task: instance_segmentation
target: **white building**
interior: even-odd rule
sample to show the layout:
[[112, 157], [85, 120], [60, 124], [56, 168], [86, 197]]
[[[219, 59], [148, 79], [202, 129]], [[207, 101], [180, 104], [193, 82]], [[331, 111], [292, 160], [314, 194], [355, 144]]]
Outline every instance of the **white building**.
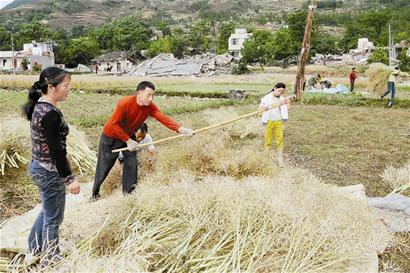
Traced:
[[50, 45], [43, 43], [38, 43], [32, 40], [32, 43], [24, 44], [23, 47], [23, 51], [14, 51], [14, 66], [13, 63], [13, 51], [0, 51], [0, 70], [8, 70], [10, 71], [14, 69], [18, 71], [24, 70], [22, 63], [24, 59], [27, 59], [29, 63], [27, 69], [32, 70], [33, 65], [37, 65], [40, 69], [44, 69], [51, 66], [55, 66], [55, 61], [54, 54]]
[[234, 34], [233, 34], [229, 37], [228, 46], [228, 50], [233, 56], [238, 57], [242, 57], [241, 54], [241, 50], [243, 47], [244, 42], [250, 38], [252, 34], [248, 33], [246, 29], [236, 29]]

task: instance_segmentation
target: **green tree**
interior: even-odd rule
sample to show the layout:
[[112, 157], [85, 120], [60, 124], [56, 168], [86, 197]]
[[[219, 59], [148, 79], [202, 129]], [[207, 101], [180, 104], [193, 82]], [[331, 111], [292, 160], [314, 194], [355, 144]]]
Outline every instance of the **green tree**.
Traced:
[[74, 26], [71, 30], [71, 37], [75, 38], [76, 37], [85, 36], [86, 32], [87, 34], [88, 29], [83, 25], [76, 25], [78, 26]]
[[161, 53], [171, 53], [172, 51], [172, 37], [163, 37], [165, 38], [160, 38], [153, 42], [151, 44], [148, 50], [147, 55], [147, 56], [151, 58]]
[[100, 27], [90, 31], [90, 35], [93, 39], [97, 41], [101, 49], [110, 50], [134, 50], [138, 51], [149, 48], [150, 43], [152, 35], [152, 31], [146, 23], [141, 22], [134, 17], [130, 16], [113, 22], [106, 23]]
[[225, 23], [221, 25], [218, 38], [217, 47], [217, 52], [218, 54], [225, 53], [228, 51], [228, 40], [231, 34], [234, 33], [235, 27], [236, 29], [236, 24], [232, 22], [228, 22], [230, 23]]
[[300, 47], [301, 47], [303, 40], [305, 28], [306, 24], [307, 14], [304, 10], [303, 12], [299, 12], [293, 13], [288, 15], [287, 20], [289, 26], [289, 30], [292, 36], [295, 41], [295, 43], [298, 43]]
[[399, 66], [400, 70], [407, 72], [410, 72], [410, 58], [406, 53], [407, 50], [403, 50], [401, 54], [399, 56], [399, 62], [400, 60]]
[[151, 36], [152, 38], [152, 32], [147, 24], [144, 23], [137, 20], [133, 17], [125, 17], [115, 23], [113, 42], [113, 50], [135, 50], [138, 52], [149, 47]]
[[383, 10], [379, 11], [370, 11], [363, 13], [356, 14], [353, 19], [345, 24], [345, 31], [343, 37], [341, 41], [341, 47], [345, 52], [356, 47], [358, 38], [366, 37], [377, 45], [380, 46], [387, 46], [388, 40], [388, 24], [392, 19], [392, 14], [390, 10]]
[[258, 30], [253, 32], [252, 37], [244, 43], [243, 49], [241, 50], [242, 56], [242, 61], [246, 64], [250, 64], [259, 63], [259, 64], [263, 70], [263, 65], [267, 64], [273, 60], [274, 54], [272, 46], [273, 46], [273, 34], [266, 30]]
[[196, 52], [200, 53], [208, 51], [210, 49], [212, 41], [210, 37], [211, 32], [211, 28], [210, 23], [204, 20], [201, 20], [196, 23], [190, 28], [189, 33], [187, 39], [189, 42], [189, 46]]
[[184, 53], [187, 49], [186, 42], [182, 37], [176, 36], [168, 36], [157, 40], [152, 43], [151, 44], [148, 50], [147, 56], [149, 57], [153, 57], [159, 54], [160, 53], [171, 53], [177, 58], [182, 58], [184, 54]]
[[377, 62], [379, 63], [383, 63], [387, 65], [389, 64], [389, 61], [388, 50], [384, 48], [376, 48], [376, 49], [372, 54], [370, 58], [368, 59], [368, 63], [373, 63]]
[[173, 39], [172, 46], [171, 44], [172, 49], [171, 53], [172, 52], [176, 58], [182, 58], [187, 50], [187, 41], [181, 36], [174, 36]]
[[288, 61], [290, 57], [297, 55], [299, 52], [299, 44], [295, 42], [292, 33], [289, 29], [282, 28], [277, 31], [273, 35], [272, 40], [268, 49], [272, 52], [274, 60], [281, 60], [281, 65], [284, 69], [288, 65]]
[[1, 26], [0, 27], [0, 50], [10, 50], [11, 48], [11, 34], [5, 27]]
[[312, 38], [312, 47], [310, 53], [312, 56], [316, 53], [323, 54], [336, 54], [340, 53], [340, 50], [338, 46], [339, 44], [339, 39], [335, 36], [329, 33], [316, 33]]
[[89, 36], [90, 36], [95, 40], [96, 40], [99, 45], [101, 49], [109, 50], [113, 50], [114, 47], [113, 42], [113, 38], [115, 34], [115, 27], [113, 22], [108, 22], [101, 26], [101, 27], [91, 30]]
[[99, 47], [97, 42], [91, 38], [87, 37], [79, 37], [81, 38], [72, 39], [69, 44], [65, 51], [66, 55], [65, 63], [70, 67], [74, 67], [81, 63], [82, 64], [88, 64], [99, 52]]
[[170, 36], [172, 34], [170, 29], [168, 25], [164, 22], [160, 21], [156, 23], [156, 25], [157, 29], [161, 31], [164, 36]]
[[357, 47], [357, 44], [358, 38], [365, 37], [366, 37], [366, 31], [360, 26], [355, 22], [350, 22], [345, 25], [345, 27], [344, 34], [341, 40], [340, 45], [341, 49], [345, 52], [346, 52]]
[[40, 42], [47, 41], [55, 38], [57, 34], [56, 31], [41, 22], [36, 21], [31, 23], [22, 25], [21, 30], [17, 33], [16, 38], [16, 44], [19, 49], [22, 49], [24, 43], [28, 43], [34, 40]]
[[272, 38], [271, 45], [271, 49], [273, 53], [274, 57], [275, 60], [279, 60], [293, 56], [298, 54], [299, 50], [298, 48], [298, 44], [294, 42], [294, 37], [293, 39], [292, 32], [288, 29], [282, 28], [275, 32]]

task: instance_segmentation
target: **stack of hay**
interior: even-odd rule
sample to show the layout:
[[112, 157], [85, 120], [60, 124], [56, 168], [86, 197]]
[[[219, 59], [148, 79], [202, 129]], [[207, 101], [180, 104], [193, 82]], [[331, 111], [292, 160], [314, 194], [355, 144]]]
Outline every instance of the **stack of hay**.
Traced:
[[393, 69], [390, 67], [381, 63], [372, 63], [365, 73], [366, 77], [368, 77], [368, 84], [367, 88], [369, 92], [374, 94], [379, 95], [383, 94], [387, 89], [387, 85], [389, 76]]

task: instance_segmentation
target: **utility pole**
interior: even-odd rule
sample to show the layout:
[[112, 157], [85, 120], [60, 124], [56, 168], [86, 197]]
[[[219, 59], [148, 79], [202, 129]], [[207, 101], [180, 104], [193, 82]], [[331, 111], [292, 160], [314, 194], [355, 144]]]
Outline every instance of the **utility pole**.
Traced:
[[395, 58], [395, 54], [393, 46], [394, 46], [393, 44], [393, 40], [391, 32], [391, 26], [390, 22], [388, 26], [389, 36], [389, 43], [388, 47], [389, 55], [389, 66], [392, 66], [393, 64], [393, 58]]
[[14, 36], [13, 38], [14, 31], [14, 27], [12, 26], [11, 40], [12, 48], [12, 62], [13, 74], [17, 73], [15, 71], [16, 67], [15, 66], [16, 62], [15, 60], [14, 45]]
[[316, 0], [311, 0], [311, 4], [308, 8], [308, 12], [307, 19], [304, 36], [302, 48], [298, 60], [298, 70], [297, 74], [294, 88], [296, 96], [296, 100], [301, 100], [303, 86], [305, 79], [305, 67], [309, 55], [311, 35], [313, 22], [313, 15], [316, 8]]

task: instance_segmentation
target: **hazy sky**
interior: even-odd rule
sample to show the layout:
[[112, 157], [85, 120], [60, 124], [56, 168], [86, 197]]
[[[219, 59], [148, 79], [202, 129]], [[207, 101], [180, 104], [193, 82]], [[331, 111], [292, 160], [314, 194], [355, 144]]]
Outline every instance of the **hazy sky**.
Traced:
[[12, 0], [0, 0], [0, 9], [1, 9], [8, 4], [14, 1]]

